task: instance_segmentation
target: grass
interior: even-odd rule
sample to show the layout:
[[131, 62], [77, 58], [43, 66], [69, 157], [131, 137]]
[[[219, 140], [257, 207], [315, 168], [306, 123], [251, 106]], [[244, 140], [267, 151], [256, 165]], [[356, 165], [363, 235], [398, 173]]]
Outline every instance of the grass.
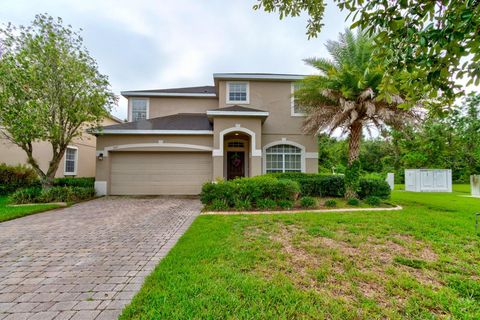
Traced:
[[394, 191], [391, 202], [405, 206], [403, 211], [376, 212], [278, 214], [274, 215], [200, 216], [146, 280], [141, 290], [123, 312], [121, 319], [376, 319], [433, 319], [437, 318], [480, 319], [480, 236], [474, 233], [474, 212], [480, 211], [480, 199], [461, 197], [466, 192], [455, 192], [451, 194], [417, 193]]
[[4, 196], [0, 196], [0, 222], [6, 221], [37, 213], [57, 208], [61, 206], [54, 204], [43, 204], [24, 206], [8, 206], [8, 198]]

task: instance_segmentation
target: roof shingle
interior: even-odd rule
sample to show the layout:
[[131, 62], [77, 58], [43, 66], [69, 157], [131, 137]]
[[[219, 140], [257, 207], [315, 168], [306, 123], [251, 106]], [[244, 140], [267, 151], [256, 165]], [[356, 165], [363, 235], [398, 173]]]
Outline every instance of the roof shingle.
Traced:
[[209, 130], [209, 131], [213, 130], [213, 126], [208, 119], [207, 115], [203, 113], [180, 113], [172, 115], [131, 122], [103, 127], [104, 130]]

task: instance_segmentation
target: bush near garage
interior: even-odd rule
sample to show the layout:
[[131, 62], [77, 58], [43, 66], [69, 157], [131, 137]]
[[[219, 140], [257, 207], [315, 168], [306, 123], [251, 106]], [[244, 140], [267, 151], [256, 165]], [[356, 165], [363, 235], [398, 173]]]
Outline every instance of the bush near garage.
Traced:
[[[248, 208], [258, 208], [265, 209], [265, 200], [268, 199], [278, 203], [280, 201], [290, 201], [292, 204], [300, 192], [300, 188], [297, 182], [285, 179], [279, 179], [269, 176], [258, 176], [250, 178], [243, 178], [232, 180], [207, 183], [203, 185], [200, 197], [203, 204], [209, 209], [213, 210], [217, 207], [219, 207], [222, 202], [226, 208], [244, 210]], [[268, 202], [269, 207], [272, 202]]]
[[90, 188], [94, 188], [95, 177], [83, 177], [77, 178], [69, 177], [65, 177], [63, 178], [58, 178], [54, 179], [54, 181], [53, 185], [62, 187], [64, 186], [77, 187]]
[[16, 204], [39, 203], [62, 202], [76, 202], [90, 199], [95, 196], [95, 191], [93, 187], [61, 187], [57, 186], [46, 189], [42, 189], [41, 187], [33, 187], [20, 189], [9, 196], [9, 201]]

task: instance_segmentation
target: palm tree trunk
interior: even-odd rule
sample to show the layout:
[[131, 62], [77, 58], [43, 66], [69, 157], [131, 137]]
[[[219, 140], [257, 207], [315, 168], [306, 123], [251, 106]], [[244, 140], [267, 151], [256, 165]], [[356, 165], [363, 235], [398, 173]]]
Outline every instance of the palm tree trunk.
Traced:
[[349, 152], [348, 165], [345, 176], [345, 189], [346, 187], [345, 198], [347, 199], [354, 198], [358, 197], [357, 193], [359, 185], [360, 171], [359, 156], [363, 125], [360, 121], [357, 121], [352, 124], [350, 128], [349, 145]]
[[361, 122], [354, 122], [351, 126], [350, 130], [349, 143], [349, 152], [348, 165], [350, 166], [356, 161], [359, 159], [360, 149], [361, 140], [363, 127]]

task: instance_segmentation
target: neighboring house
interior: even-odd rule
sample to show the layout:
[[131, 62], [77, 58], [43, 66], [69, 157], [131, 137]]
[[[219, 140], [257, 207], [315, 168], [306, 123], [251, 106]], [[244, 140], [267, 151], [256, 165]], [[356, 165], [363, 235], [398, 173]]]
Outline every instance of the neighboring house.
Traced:
[[318, 166], [317, 140], [314, 136], [302, 134], [301, 126], [305, 116], [295, 104], [292, 94], [296, 81], [305, 77], [300, 75], [243, 73], [214, 73], [214, 86], [193, 87], [155, 90], [126, 91], [121, 94], [128, 99], [129, 123], [104, 127], [97, 137], [97, 158], [96, 187], [98, 194], [121, 195], [192, 195], [200, 193], [203, 182], [240, 177], [250, 177], [272, 172], [301, 172], [316, 173]]
[[[95, 176], [95, 164], [96, 136], [85, 133], [78, 137], [73, 139], [60, 163], [59, 167], [56, 173], [56, 177], [91, 177]], [[4, 135], [0, 133], [0, 163], [5, 163], [9, 165], [27, 164], [27, 158], [26, 154], [22, 149], [6, 139]], [[34, 157], [38, 162], [41, 168], [45, 173], [48, 168], [48, 164], [52, 157], [52, 151], [50, 143], [46, 142], [38, 142], [33, 144]], [[106, 118], [102, 121], [102, 125], [107, 126], [121, 123], [120, 120], [112, 116]]]

